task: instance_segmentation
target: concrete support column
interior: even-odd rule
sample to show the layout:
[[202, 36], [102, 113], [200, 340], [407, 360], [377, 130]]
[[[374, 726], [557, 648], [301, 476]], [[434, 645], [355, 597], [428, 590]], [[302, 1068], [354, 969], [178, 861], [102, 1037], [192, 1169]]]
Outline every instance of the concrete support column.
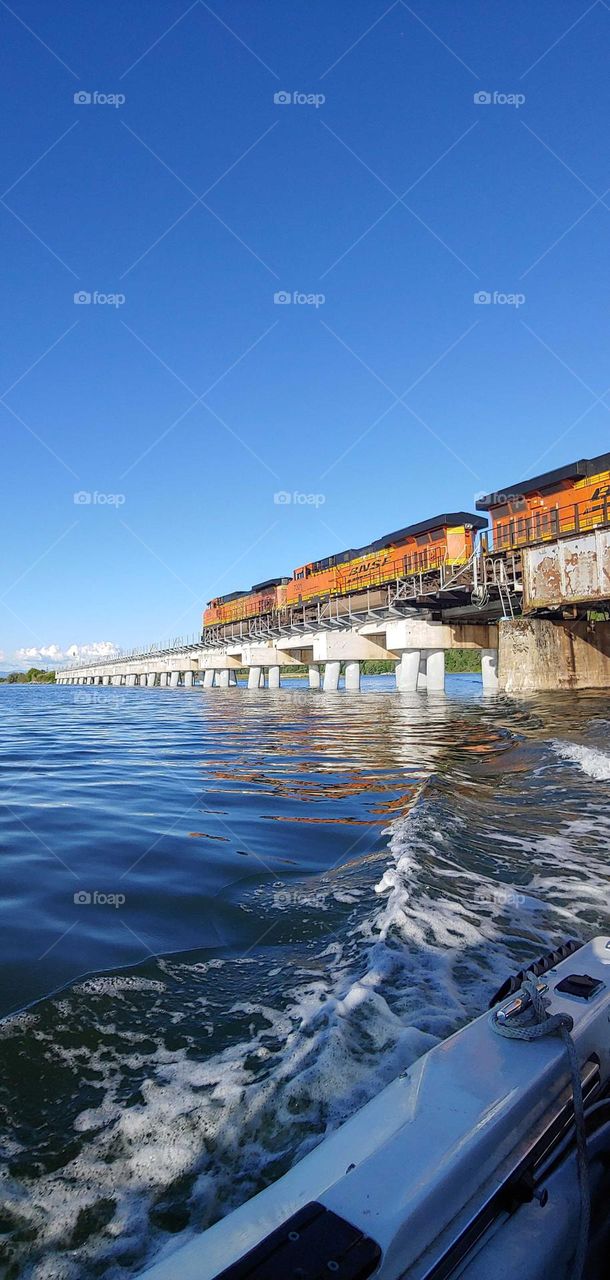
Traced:
[[108, 686], [111, 684], [111, 676], [109, 675], [105, 675], [102, 679], [103, 685]]
[[159, 687], [167, 687], [169, 678], [167, 672], [163, 672], [159, 674]]
[[323, 688], [325, 692], [335, 691], [338, 689], [340, 674], [340, 667], [341, 665], [339, 661], [327, 661], [325, 664]]
[[248, 677], [248, 689], [257, 689], [260, 687], [262, 670], [260, 667], [253, 667], [255, 666], [249, 668]]
[[489, 648], [481, 650], [481, 667], [483, 687], [484, 691], [496, 693], [499, 687], [498, 676], [498, 650]]
[[111, 684], [116, 687], [120, 687], [122, 682], [122, 677], [119, 675], [113, 675], [111, 678]]
[[445, 685], [445, 653], [443, 649], [428, 649], [427, 654], [426, 671], [427, 687], [428, 691], [444, 691]]
[[229, 674], [230, 674], [228, 669], [221, 669], [218, 674], [219, 678], [218, 682], [220, 688], [228, 689], [229, 685]]
[[320, 689], [321, 685], [321, 678], [320, 669], [317, 664], [309, 664], [308, 670], [309, 686], [310, 689]]
[[208, 668], [204, 670], [203, 688], [212, 688], [214, 684], [214, 677], [215, 673], [214, 669]]
[[135, 673], [129, 673], [126, 677], [126, 685], [129, 687], [135, 687], [136, 677]]
[[146, 675], [146, 683], [147, 687], [154, 687], [156, 680], [156, 673], [151, 672]]
[[268, 685], [269, 689], [280, 689], [280, 665], [275, 665], [268, 668]]
[[420, 650], [416, 649], [403, 651], [396, 667], [396, 686], [399, 691], [406, 692], [413, 692], [417, 689], [420, 666]]
[[192, 687], [194, 680], [194, 672], [189, 670], [184, 672], [183, 678], [185, 687]]
[[345, 670], [345, 686], [346, 690], [355, 691], [360, 691], [360, 663], [357, 661], [351, 661], [346, 663]]
[[237, 673], [233, 670], [229, 670], [229, 687], [237, 687]]
[[427, 688], [427, 650], [421, 650], [420, 653], [419, 667], [417, 683], [417, 689], [421, 691]]
[[170, 687], [174, 688], [178, 687], [180, 674], [179, 671], [172, 671], [170, 674], [169, 681]]

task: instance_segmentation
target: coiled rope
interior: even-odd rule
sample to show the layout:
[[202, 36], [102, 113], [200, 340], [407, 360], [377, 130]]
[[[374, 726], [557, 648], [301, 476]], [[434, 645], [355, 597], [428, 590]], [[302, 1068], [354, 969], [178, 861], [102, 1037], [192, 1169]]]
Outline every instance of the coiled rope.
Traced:
[[586, 1260], [588, 1244], [590, 1219], [590, 1195], [584, 1108], [580, 1070], [574, 1042], [571, 1035], [573, 1020], [568, 1013], [548, 1014], [549, 1001], [539, 989], [540, 980], [530, 971], [522, 983], [519, 993], [524, 999], [523, 1008], [511, 1016], [510, 1022], [498, 1022], [498, 1013], [502, 1011], [496, 1007], [490, 1013], [489, 1020], [492, 1030], [503, 1037], [525, 1041], [533, 1041], [549, 1035], [558, 1034], [564, 1043], [570, 1067], [572, 1086], [577, 1154], [577, 1168], [580, 1196], [580, 1221], [571, 1280], [581, 1280]]

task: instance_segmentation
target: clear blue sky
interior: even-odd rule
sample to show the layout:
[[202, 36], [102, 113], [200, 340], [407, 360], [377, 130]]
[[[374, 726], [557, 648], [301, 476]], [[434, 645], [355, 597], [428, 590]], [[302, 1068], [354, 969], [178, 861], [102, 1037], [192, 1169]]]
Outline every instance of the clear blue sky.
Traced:
[[[150, 0], [139, 4], [13, 0], [1, 4], [3, 338], [0, 352], [3, 491], [0, 647], [6, 668], [19, 650], [113, 643], [121, 646], [198, 630], [204, 600], [448, 508], [472, 508], [476, 494], [609, 447], [609, 284], [609, 6], [564, 0], [512, 3], [349, 0]], [[273, 302], [281, 290], [325, 297], [323, 302]], [[325, 500], [275, 503], [278, 490]], [[274, 94], [316, 97], [316, 101], [274, 102]], [[511, 299], [476, 305], [476, 291]], [[99, 299], [76, 305], [80, 290]], [[125, 295], [116, 306], [98, 296]], [[125, 95], [118, 106], [99, 95]], [[79, 91], [99, 100], [74, 103]]]

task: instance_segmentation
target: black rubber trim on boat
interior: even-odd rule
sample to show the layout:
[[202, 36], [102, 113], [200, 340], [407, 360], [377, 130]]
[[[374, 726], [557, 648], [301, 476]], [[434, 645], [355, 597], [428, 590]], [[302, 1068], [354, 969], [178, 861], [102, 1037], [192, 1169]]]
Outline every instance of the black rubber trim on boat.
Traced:
[[313, 1201], [290, 1218], [241, 1259], [217, 1275], [214, 1280], [331, 1280], [334, 1274], [339, 1280], [367, 1280], [378, 1267], [382, 1254], [378, 1244], [342, 1218], [319, 1203]]
[[508, 978], [496, 992], [490, 1001], [488, 1008], [490, 1009], [512, 995], [519, 990], [528, 973], [532, 973], [538, 978], [581, 948], [585, 944], [574, 939], [570, 939], [554, 950], [548, 952], [537, 961], [515, 975]]

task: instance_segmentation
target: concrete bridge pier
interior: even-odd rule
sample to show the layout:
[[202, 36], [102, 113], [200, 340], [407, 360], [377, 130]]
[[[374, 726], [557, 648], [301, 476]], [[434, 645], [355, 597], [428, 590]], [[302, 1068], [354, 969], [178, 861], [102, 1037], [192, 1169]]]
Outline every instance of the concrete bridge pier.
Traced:
[[129, 673], [126, 677], [126, 685], [129, 687], [135, 687], [136, 681], [136, 677], [135, 673]]
[[498, 667], [498, 648], [481, 649], [481, 668], [483, 688], [485, 692], [495, 693], [499, 690]]
[[325, 665], [323, 687], [324, 692], [328, 692], [337, 691], [339, 684], [341, 662], [337, 661], [326, 661]]
[[442, 649], [429, 649], [427, 652], [426, 663], [426, 679], [428, 691], [444, 691], [445, 685], [445, 651]]
[[218, 684], [220, 688], [227, 689], [229, 688], [230, 678], [230, 673], [228, 668], [222, 669], [218, 672]]
[[208, 668], [204, 670], [203, 687], [207, 689], [212, 688], [214, 684], [214, 680], [215, 672], [213, 668]]
[[167, 687], [169, 678], [168, 672], [161, 672], [159, 675], [159, 687]]
[[111, 677], [111, 683], [113, 686], [120, 687], [122, 683], [122, 675], [115, 675]]
[[417, 688], [419, 675], [421, 654], [419, 649], [412, 649], [403, 651], [396, 667], [396, 686], [399, 691], [404, 692], [414, 692]]
[[111, 684], [111, 677], [110, 675], [106, 675], [102, 677], [102, 681], [103, 685], [108, 686]]
[[154, 687], [156, 679], [156, 673], [152, 672], [149, 672], [146, 677], [146, 681], [147, 687]]
[[321, 685], [321, 677], [319, 665], [315, 664], [309, 664], [308, 671], [308, 680], [310, 689], [320, 689]]
[[248, 673], [248, 689], [258, 689], [261, 685], [261, 675], [262, 677], [262, 683], [264, 686], [264, 676], [261, 667], [255, 666], [250, 666]]
[[345, 689], [349, 691], [360, 691], [360, 662], [356, 661], [348, 661], [345, 666]]
[[180, 673], [178, 670], [175, 670], [170, 672], [169, 681], [170, 687], [174, 688], [178, 687], [179, 683]]
[[268, 689], [280, 689], [280, 665], [275, 665], [268, 668]]
[[539, 690], [610, 689], [610, 622], [601, 619], [589, 620], [551, 619], [521, 617], [502, 621], [499, 630], [499, 671], [501, 688], [509, 693], [525, 693]]
[[184, 672], [184, 687], [192, 687], [194, 680], [194, 674], [192, 670], [188, 670]]
[[423, 649], [420, 653], [420, 657], [417, 684], [417, 689], [420, 691], [427, 689], [427, 651]]

